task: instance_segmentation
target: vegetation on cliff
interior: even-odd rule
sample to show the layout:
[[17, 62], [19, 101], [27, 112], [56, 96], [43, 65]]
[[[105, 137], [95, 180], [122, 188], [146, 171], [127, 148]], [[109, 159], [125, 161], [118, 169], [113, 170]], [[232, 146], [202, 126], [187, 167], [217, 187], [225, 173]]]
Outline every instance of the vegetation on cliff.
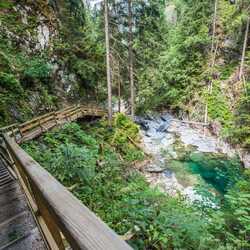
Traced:
[[[94, 19], [84, 7], [81, 1], [48, 1], [43, 0], [35, 1], [19, 1], [3, 0], [0, 6], [0, 125], [5, 125], [15, 121], [22, 122], [35, 115], [43, 113], [57, 108], [62, 105], [83, 101], [88, 101], [98, 99], [98, 88], [101, 96], [105, 82], [104, 75], [105, 70], [104, 51], [104, 46], [102, 42], [102, 34], [99, 27], [99, 21]], [[94, 31], [98, 28], [98, 32]]]
[[[133, 23], [132, 21], [134, 76], [135, 80], [137, 112], [144, 112], [150, 109], [165, 108], [171, 109], [180, 116], [199, 121], [206, 119], [206, 111], [210, 122], [215, 120], [221, 123], [222, 127], [221, 135], [229, 139], [234, 143], [249, 147], [249, 138], [248, 129], [249, 113], [245, 103], [249, 101], [249, 59], [249, 47], [245, 48], [244, 75], [245, 87], [239, 77], [239, 72], [249, 8], [249, 2], [245, 0], [236, 1], [218, 0], [214, 11], [216, 1], [199, 0], [148, 1], [136, 1], [132, 3]], [[3, 0], [0, 7], [0, 59], [1, 118], [0, 125], [7, 124], [13, 121], [23, 121], [37, 112], [41, 113], [69, 102], [94, 100], [98, 102], [104, 100], [106, 95], [104, 29], [103, 4], [95, 8], [87, 1], [48, 1], [40, 0], [36, 2]], [[129, 99], [129, 67], [125, 67], [129, 60], [128, 45], [129, 29], [127, 1], [109, 1], [110, 51], [113, 93], [121, 92], [123, 99]], [[209, 85], [213, 86], [212, 91], [208, 90]]]

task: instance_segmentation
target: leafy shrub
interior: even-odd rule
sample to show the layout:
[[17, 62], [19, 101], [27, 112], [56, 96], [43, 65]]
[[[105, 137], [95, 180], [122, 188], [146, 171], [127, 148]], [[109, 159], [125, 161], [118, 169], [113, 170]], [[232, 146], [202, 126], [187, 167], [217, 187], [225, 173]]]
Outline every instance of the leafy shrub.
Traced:
[[139, 136], [139, 127], [130, 119], [125, 115], [121, 113], [119, 113], [114, 117], [113, 126], [113, 131], [114, 131], [111, 136], [110, 134], [111, 143], [116, 146], [116, 148], [120, 150], [123, 154], [126, 160], [128, 161], [132, 161], [136, 160], [141, 159], [143, 158], [143, 154], [135, 145], [131, 144], [131, 140], [132, 141], [136, 142], [138, 140]]
[[13, 3], [8, 0], [4, 0], [0, 2], [0, 10], [3, 9], [7, 9], [12, 7], [13, 5]]
[[25, 78], [32, 81], [37, 80], [43, 80], [47, 79], [50, 75], [51, 71], [51, 67], [48, 63], [41, 59], [33, 59], [27, 63], [26, 67], [23, 73], [24, 77]]
[[19, 80], [17, 79], [16, 78], [13, 74], [2, 72], [0, 72], [0, 86], [2, 86], [4, 88], [18, 92], [22, 91], [21, 90], [21, 86]]
[[208, 104], [208, 114], [210, 118], [214, 120], [218, 120], [223, 126], [225, 128], [231, 128], [233, 121], [233, 114], [230, 109], [230, 106], [228, 102], [223, 93], [223, 91], [220, 87], [220, 85], [218, 81], [214, 81], [213, 84], [213, 89], [211, 94], [205, 93], [205, 98]]
[[87, 148], [83, 146], [79, 147], [74, 144], [62, 144], [53, 152], [53, 156], [49, 162], [49, 169], [59, 181], [69, 185], [75, 183], [89, 184], [95, 175], [95, 165], [97, 156], [95, 151], [92, 151]]
[[250, 111], [249, 113], [250, 107], [250, 83], [248, 83], [247, 86], [247, 90], [246, 94], [242, 96], [238, 103], [235, 117], [234, 121], [234, 125], [231, 130], [231, 137], [230, 135], [231, 140], [235, 143], [239, 143], [244, 147], [248, 149], [250, 148]]
[[[142, 176], [133, 171], [128, 171], [127, 167], [122, 164], [115, 149], [104, 143], [102, 156], [98, 149], [98, 145], [103, 143], [103, 136], [97, 140], [82, 130], [79, 125], [74, 123], [65, 125], [62, 129], [56, 129], [43, 135], [38, 141], [25, 143], [23, 146], [28, 152], [59, 180], [65, 185], [72, 188], [74, 194], [85, 204], [96, 213], [119, 234], [124, 234], [131, 232], [132, 236], [128, 242], [136, 249], [157, 249], [184, 248], [187, 244], [196, 249], [210, 236], [206, 229], [206, 223], [197, 210], [186, 204], [181, 199], [171, 198], [164, 195], [156, 189], [151, 189]], [[132, 121], [122, 115], [120, 115], [116, 122], [119, 129], [130, 127], [135, 127], [129, 131], [137, 131], [136, 127], [132, 126]], [[93, 133], [99, 135], [102, 131], [103, 125], [96, 127]], [[97, 160], [102, 160], [102, 165], [96, 165]], [[135, 139], [136, 134], [132, 135]]]

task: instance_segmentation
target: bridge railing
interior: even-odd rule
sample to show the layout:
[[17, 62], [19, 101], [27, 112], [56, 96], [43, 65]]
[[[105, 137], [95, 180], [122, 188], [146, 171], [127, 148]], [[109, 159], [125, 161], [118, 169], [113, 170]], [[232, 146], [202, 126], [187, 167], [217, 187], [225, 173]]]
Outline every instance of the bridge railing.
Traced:
[[[69, 245], [72, 249], [115, 250], [132, 249], [124, 241], [71, 193], [19, 146], [17, 142], [23, 141], [23, 138], [28, 139], [42, 132], [50, 128], [81, 117], [91, 115], [96, 115], [98, 116], [105, 115], [106, 111], [80, 106], [75, 106], [57, 112], [53, 112], [39, 117], [20, 125], [16, 125], [8, 131], [9, 128], [2, 130], [3, 144], [5, 149], [2, 152], [6, 151], [5, 157], [8, 164], [16, 175], [26, 195], [27, 199], [43, 235], [49, 249], [66, 249]], [[19, 133], [19, 137], [14, 137]]]
[[21, 124], [14, 124], [0, 129], [0, 133], [6, 132], [15, 138], [16, 142], [20, 143], [34, 138], [38, 136], [44, 132], [56, 126], [61, 125], [65, 123], [73, 121], [84, 116], [103, 116], [107, 113], [105, 110], [95, 107], [91, 106], [75, 105], [76, 106], [71, 106], [61, 110], [55, 112], [51, 112], [28, 121]]

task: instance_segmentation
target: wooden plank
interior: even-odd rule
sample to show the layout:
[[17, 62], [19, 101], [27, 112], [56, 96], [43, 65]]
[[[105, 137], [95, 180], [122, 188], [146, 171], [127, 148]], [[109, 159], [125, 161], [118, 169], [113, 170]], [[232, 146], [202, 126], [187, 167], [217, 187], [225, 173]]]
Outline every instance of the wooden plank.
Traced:
[[[17, 197], [13, 197], [13, 199], [6, 204], [0, 207], [0, 223], [2, 223], [9, 218], [10, 218], [16, 215], [17, 214], [22, 212], [27, 209], [28, 206], [27, 205], [23, 195], [22, 197], [18, 196]], [[8, 195], [8, 193], [4, 194], [2, 194], [2, 197]]]
[[56, 126], [57, 126], [57, 122], [56, 124], [55, 121], [52, 121], [52, 122], [44, 124], [43, 126], [42, 124], [42, 127], [39, 126], [28, 132], [27, 131], [25, 135], [23, 135], [23, 137], [18, 142], [20, 143], [33, 139], [37, 137], [48, 130]]
[[8, 136], [4, 135], [5, 142], [15, 162], [17, 162], [22, 166], [25, 173], [36, 187], [39, 191], [43, 201], [43, 203], [46, 207], [73, 249], [104, 250], [118, 250], [132, 249], [128, 245], [91, 211], [86, 207], [52, 176], [36, 162]]
[[28, 210], [24, 210], [24, 211], [17, 214], [0, 224], [0, 238], [1, 246], [6, 244], [9, 243], [10, 239], [10, 235], [16, 235], [21, 236], [26, 234], [30, 231], [36, 227], [32, 215]]
[[26, 131], [29, 131], [33, 129], [34, 128], [38, 127], [39, 125], [39, 120], [37, 120], [37, 121], [22, 127], [21, 126], [20, 124], [19, 129], [21, 133], [21, 134], [25, 134]]
[[38, 229], [36, 228], [33, 229], [25, 234], [25, 235], [19, 237], [8, 244], [0, 247], [0, 250], [32, 250], [43, 250], [47, 249], [45, 245]]
[[60, 114], [70, 109], [75, 108], [75, 106], [73, 105], [71, 106], [69, 106], [65, 108], [55, 112], [55, 114]]
[[62, 241], [61, 235], [59, 230], [46, 206], [46, 201], [44, 201], [40, 194], [40, 192], [36, 187], [36, 186], [31, 183], [31, 188], [32, 188], [35, 199], [38, 206], [39, 212], [37, 218], [45, 234], [46, 238], [49, 234], [48, 243], [53, 250], [56, 249], [64, 250], [65, 249], [64, 245]]
[[67, 113], [67, 116], [72, 116], [76, 114], [76, 113], [80, 113], [81, 111], [81, 109], [79, 108], [76, 109], [71, 111]]
[[36, 129], [36, 128], [49, 122], [52, 121], [55, 123], [54, 118], [54, 114], [53, 116], [49, 116], [43, 119], [36, 121], [36, 122], [29, 125], [24, 126], [26, 127], [20, 128], [21, 133], [24, 134], [28, 131], [33, 130], [31, 129]]
[[1, 187], [0, 188], [0, 195], [4, 194], [5, 193], [13, 190], [17, 190], [19, 187], [18, 183], [16, 181], [12, 181], [12, 182], [5, 186]]
[[55, 119], [54, 114], [51, 116], [47, 117], [43, 119], [40, 119], [40, 124], [42, 125], [52, 121], [56, 122], [55, 121]]
[[53, 115], [54, 112], [49, 112], [51, 113], [47, 113], [43, 115], [39, 116], [36, 117], [30, 120], [19, 125], [20, 128], [21, 126], [21, 128], [25, 127], [30, 124], [37, 122], [39, 120], [47, 117]]
[[65, 114], [69, 113], [69, 112], [74, 110], [78, 108], [77, 106], [71, 106], [73, 107], [69, 107], [68, 109], [58, 111], [55, 113], [57, 117], [60, 117], [58, 118], [63, 117], [65, 116]]
[[5, 132], [11, 130], [13, 130], [11, 129], [15, 127], [19, 124], [16, 123], [3, 127], [0, 128], [0, 132]]

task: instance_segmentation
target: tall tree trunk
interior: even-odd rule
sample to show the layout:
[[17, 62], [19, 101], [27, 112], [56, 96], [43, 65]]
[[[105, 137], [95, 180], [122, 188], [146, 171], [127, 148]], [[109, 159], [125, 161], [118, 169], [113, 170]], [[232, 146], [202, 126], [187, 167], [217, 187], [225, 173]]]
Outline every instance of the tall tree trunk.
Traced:
[[[213, 25], [212, 30], [212, 36], [211, 53], [211, 60], [212, 60], [210, 65], [212, 69], [212, 73], [213, 73], [213, 69], [215, 64], [216, 55], [218, 47], [218, 41], [215, 48], [215, 44], [216, 26], [217, 14], [218, 4], [218, 0], [215, 0], [214, 5]], [[208, 121], [208, 103], [207, 102], [205, 108], [204, 121], [206, 125]], [[210, 80], [209, 84], [208, 89], [209, 94], [212, 94], [213, 82], [213, 80]], [[205, 134], [205, 126], [204, 128], [204, 136]]]
[[121, 110], [121, 84], [120, 69], [120, 65], [118, 61], [118, 77], [117, 81], [118, 85], [118, 111], [120, 114]]
[[244, 72], [244, 68], [245, 56], [246, 52], [247, 44], [249, 29], [250, 21], [250, 17], [248, 17], [246, 27], [244, 42], [243, 47], [242, 53], [241, 62], [239, 73], [239, 80], [244, 80], [244, 76], [243, 78]]
[[111, 128], [112, 120], [112, 88], [111, 77], [110, 58], [110, 53], [109, 34], [109, 16], [108, 11], [109, 13], [108, 4], [108, 0], [104, 0], [104, 4], [105, 20], [105, 36], [106, 54], [106, 61], [107, 79], [108, 98], [108, 117], [109, 125]]
[[214, 49], [215, 38], [216, 28], [217, 13], [218, 5], [218, 0], [215, 0], [214, 7], [213, 23], [212, 38], [211, 54], [213, 53]]
[[131, 115], [132, 119], [134, 119], [135, 111], [135, 98], [134, 87], [134, 83], [133, 64], [133, 46], [132, 21], [132, 0], [128, 0], [128, 17], [129, 35], [128, 39], [129, 41], [129, 72], [130, 90], [130, 95]]

